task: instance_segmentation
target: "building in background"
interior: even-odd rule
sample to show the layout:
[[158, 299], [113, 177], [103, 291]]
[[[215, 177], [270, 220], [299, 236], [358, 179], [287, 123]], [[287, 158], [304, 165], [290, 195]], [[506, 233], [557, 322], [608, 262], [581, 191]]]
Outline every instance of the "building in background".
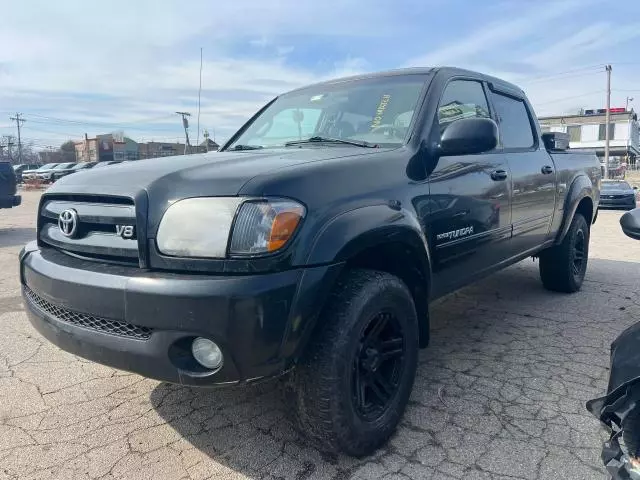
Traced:
[[166, 142], [155, 142], [142, 143], [138, 143], [138, 153], [140, 159], [156, 158], [179, 155], [183, 155], [185, 150], [185, 144]]
[[112, 144], [113, 160], [120, 161], [126, 161], [137, 160], [140, 158], [139, 153], [139, 146], [137, 142], [128, 137], [123, 136], [114, 136]]
[[[75, 143], [75, 158], [78, 162], [101, 161], [128, 161], [181, 155], [185, 155], [185, 144], [177, 142], [155, 142], [139, 143], [121, 133], [110, 133], [90, 138], [86, 134], [83, 140]], [[219, 150], [219, 145], [211, 139], [207, 139], [199, 145], [190, 147], [187, 153], [201, 153]]]
[[88, 138], [88, 135], [85, 133], [84, 139], [79, 142], [75, 142], [76, 154], [76, 162], [89, 162], [98, 161], [98, 138]]
[[[540, 117], [539, 121], [542, 132], [563, 132], [570, 135], [570, 149], [594, 151], [604, 164], [604, 156], [606, 132], [606, 108], [596, 110], [585, 110], [575, 115], [551, 116]], [[629, 110], [625, 108], [611, 108], [610, 113], [609, 136], [610, 140], [609, 157], [609, 169], [614, 170], [627, 167], [634, 169], [640, 168], [640, 164], [637, 160], [640, 153], [640, 128], [637, 116], [633, 109]]]
[[197, 152], [200, 153], [212, 152], [213, 151], [218, 151], [220, 147], [215, 141], [209, 138], [206, 139], [206, 140], [202, 142], [198, 145]]
[[137, 142], [119, 133], [109, 133], [90, 138], [85, 134], [84, 140], [75, 143], [76, 151], [76, 161], [80, 162], [101, 161], [111, 161], [116, 160], [120, 161], [129, 160], [137, 160], [139, 157], [139, 150]]

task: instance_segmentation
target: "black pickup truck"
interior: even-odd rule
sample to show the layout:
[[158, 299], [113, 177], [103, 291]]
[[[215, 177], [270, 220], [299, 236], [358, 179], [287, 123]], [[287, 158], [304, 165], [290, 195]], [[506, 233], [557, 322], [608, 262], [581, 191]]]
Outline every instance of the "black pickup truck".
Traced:
[[326, 449], [360, 456], [372, 452], [392, 434], [407, 404], [415, 376], [419, 348], [429, 345], [429, 301], [528, 257], [538, 257], [543, 285], [553, 291], [574, 292], [581, 288], [587, 265], [590, 227], [597, 214], [601, 170], [595, 155], [569, 152], [561, 135], [541, 135], [533, 110], [521, 89], [502, 80], [456, 68], [401, 70], [330, 81], [283, 94], [263, 107], [216, 153], [148, 160], [78, 173], [61, 179], [42, 195], [38, 211], [37, 238], [20, 252], [22, 291], [30, 320], [39, 332], [61, 348], [91, 360], [167, 382], [196, 386], [233, 385], [288, 374], [284, 385], [298, 427]]

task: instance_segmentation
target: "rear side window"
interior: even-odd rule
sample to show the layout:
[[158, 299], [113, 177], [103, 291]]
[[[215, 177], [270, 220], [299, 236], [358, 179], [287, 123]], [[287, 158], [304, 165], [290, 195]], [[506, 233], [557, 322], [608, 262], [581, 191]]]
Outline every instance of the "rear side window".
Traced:
[[496, 112], [498, 118], [502, 144], [503, 148], [507, 149], [514, 148], [531, 148], [534, 144], [534, 136], [528, 112], [524, 101], [497, 93], [491, 93], [492, 99]]
[[446, 87], [440, 102], [438, 109], [438, 120], [441, 132], [452, 122], [465, 118], [471, 118], [475, 117], [486, 118], [490, 118], [488, 103], [481, 83], [476, 81], [464, 80], [453, 80]]

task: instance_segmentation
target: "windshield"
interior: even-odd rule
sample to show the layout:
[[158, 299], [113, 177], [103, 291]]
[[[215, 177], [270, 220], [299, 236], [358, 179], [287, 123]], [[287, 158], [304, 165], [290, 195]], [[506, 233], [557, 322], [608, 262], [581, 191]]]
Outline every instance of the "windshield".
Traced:
[[602, 185], [602, 189], [605, 190], [620, 190], [631, 189], [631, 186], [626, 182], [603, 182]]
[[40, 167], [39, 170], [43, 170], [50, 169], [59, 164], [56, 163], [48, 163], [50, 164], [46, 164]]
[[373, 78], [314, 86], [279, 96], [227, 149], [239, 149], [243, 146], [257, 148], [282, 147], [287, 143], [317, 137], [364, 142], [381, 146], [399, 146], [405, 142], [421, 91], [428, 77], [424, 75], [404, 75]]
[[68, 163], [63, 163], [53, 168], [56, 169], [63, 169], [68, 168], [76, 164], [74, 163], [76, 162], [72, 162]]

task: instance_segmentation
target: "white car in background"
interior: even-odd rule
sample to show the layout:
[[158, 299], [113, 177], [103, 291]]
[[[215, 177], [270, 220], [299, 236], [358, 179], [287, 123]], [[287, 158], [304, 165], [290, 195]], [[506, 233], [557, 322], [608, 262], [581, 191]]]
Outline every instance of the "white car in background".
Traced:
[[49, 163], [44, 165], [43, 165], [36, 169], [23, 171], [22, 176], [23, 180], [33, 179], [37, 177], [37, 174], [46, 171], [50, 170], [60, 164], [58, 163]]
[[73, 166], [77, 162], [67, 162], [63, 163], [60, 163], [51, 168], [45, 170], [40, 168], [36, 173], [36, 177], [40, 180], [48, 182], [52, 180], [54, 173], [61, 170], [67, 169]]

